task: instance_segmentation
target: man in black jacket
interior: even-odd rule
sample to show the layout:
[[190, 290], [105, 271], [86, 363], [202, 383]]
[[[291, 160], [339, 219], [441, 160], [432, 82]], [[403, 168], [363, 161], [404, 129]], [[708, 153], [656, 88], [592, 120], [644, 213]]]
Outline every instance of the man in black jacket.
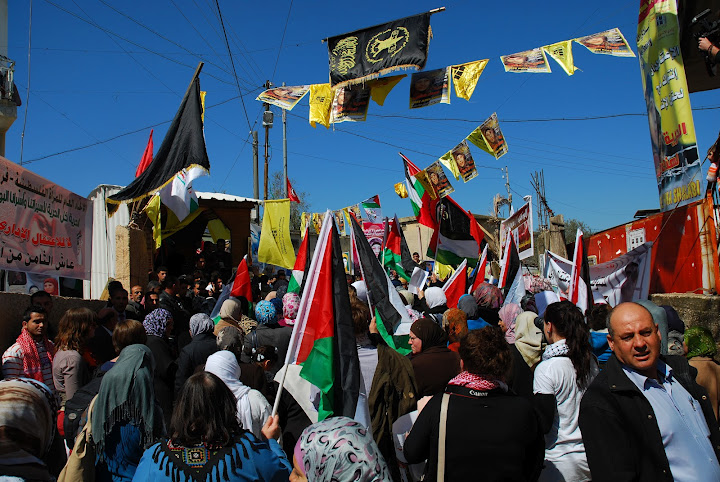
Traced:
[[720, 434], [706, 391], [694, 381], [697, 371], [681, 356], [660, 356], [660, 335], [649, 311], [637, 303], [621, 303], [608, 314], [608, 341], [613, 353], [603, 371], [595, 378], [582, 399], [579, 421], [593, 481], [645, 480], [650, 481], [671, 480], [720, 480], [720, 466], [717, 461], [720, 450]]

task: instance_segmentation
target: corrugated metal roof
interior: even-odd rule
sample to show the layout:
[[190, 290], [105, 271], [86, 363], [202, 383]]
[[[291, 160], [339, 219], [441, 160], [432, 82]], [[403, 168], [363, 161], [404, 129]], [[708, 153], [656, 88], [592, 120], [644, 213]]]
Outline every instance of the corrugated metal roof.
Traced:
[[234, 202], [245, 202], [260, 203], [260, 200], [222, 193], [208, 192], [197, 192], [196, 190], [196, 194], [199, 199], [210, 200], [214, 200]]

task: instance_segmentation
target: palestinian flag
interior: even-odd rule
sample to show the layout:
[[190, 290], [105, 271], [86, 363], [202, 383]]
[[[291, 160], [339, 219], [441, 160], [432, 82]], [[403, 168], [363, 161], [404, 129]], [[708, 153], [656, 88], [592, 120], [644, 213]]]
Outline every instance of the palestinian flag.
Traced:
[[335, 228], [332, 213], [328, 211], [325, 216], [309, 270], [306, 274], [307, 278], [285, 363], [302, 365], [300, 376], [320, 390], [320, 400], [318, 410], [318, 422], [332, 416], [346, 416], [352, 418], [355, 414], [360, 384], [360, 370], [339, 236]]
[[487, 243], [483, 250], [480, 261], [478, 263], [471, 277], [471, 281], [467, 283], [469, 284], [468, 294], [472, 294], [485, 280], [485, 276], [487, 263], [487, 248], [488, 250]]
[[593, 298], [590, 285], [589, 268], [582, 231], [578, 229], [576, 236], [575, 248], [568, 294], [568, 299], [577, 306], [585, 313], [587, 309], [593, 305]]
[[516, 244], [513, 237], [512, 232], [508, 232], [498, 287], [503, 290], [504, 300], [504, 304], [511, 303], [515, 303], [519, 304], [525, 293], [524, 283], [522, 279], [522, 268]]
[[398, 293], [387, 274], [374, 254], [358, 222], [353, 217], [351, 235], [354, 239], [359, 259], [360, 269], [368, 291], [368, 296], [375, 313], [378, 330], [388, 345], [404, 355], [410, 352], [407, 343], [407, 337], [402, 335], [408, 335], [411, 321], [406, 309]]
[[382, 212], [380, 204], [379, 196], [376, 195], [360, 203], [365, 215], [370, 223], [378, 223], [382, 222]]
[[308, 254], [308, 235], [309, 227], [306, 227], [305, 234], [302, 240], [298, 251], [290, 280], [289, 280], [287, 292], [300, 294], [302, 291], [304, 279], [304, 274], [308, 271], [310, 264], [310, 257]]
[[396, 215], [393, 221], [388, 222], [388, 229], [385, 246], [381, 257], [385, 270], [394, 269], [399, 276], [409, 281], [415, 267], [420, 267], [413, 260], [399, 222]]
[[457, 308], [457, 304], [461, 296], [465, 295], [467, 278], [467, 260], [463, 260], [462, 262], [451, 276], [445, 283], [442, 289], [446, 296], [448, 308]]
[[433, 199], [423, 186], [416, 176], [421, 170], [400, 152], [403, 161], [408, 193], [414, 213], [419, 223], [431, 228], [436, 229], [437, 225], [435, 207], [438, 201]]
[[449, 197], [445, 197], [437, 203], [437, 218], [440, 226], [434, 232], [429, 245], [427, 254], [441, 264], [457, 266], [466, 258], [469, 265], [474, 267], [477, 263], [481, 243], [484, 237], [475, 218], [469, 213], [465, 211], [453, 200]]
[[221, 293], [210, 316], [216, 324], [219, 320], [219, 312], [224, 301], [231, 297], [243, 297], [251, 304], [253, 300], [252, 291], [248, 266], [246, 255], [241, 261], [237, 269], [222, 289]]

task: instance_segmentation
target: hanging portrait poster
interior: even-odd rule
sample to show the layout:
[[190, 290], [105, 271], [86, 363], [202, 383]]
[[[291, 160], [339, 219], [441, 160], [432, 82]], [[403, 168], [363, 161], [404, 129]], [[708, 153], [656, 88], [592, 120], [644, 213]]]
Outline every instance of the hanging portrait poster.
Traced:
[[516, 242], [520, 260], [533, 256], [534, 252], [533, 234], [533, 227], [532, 204], [531, 199], [512, 215], [500, 224], [500, 239], [501, 245], [504, 245], [506, 237], [508, 232], [512, 232], [513, 238]]
[[424, 107], [440, 103], [450, 104], [449, 89], [449, 81], [448, 68], [413, 73], [411, 77], [410, 92], [410, 101], [409, 106], [411, 109]]
[[[481, 136], [485, 141], [486, 145], [490, 150], [497, 160], [508, 152], [508, 147], [500, 128], [496, 113], [494, 113], [479, 127]], [[471, 138], [468, 139], [472, 142]]]
[[338, 232], [341, 235], [345, 235], [345, 221], [344, 214], [343, 210], [339, 210], [332, 213], [335, 217], [336, 224]]
[[536, 48], [534, 49], [500, 57], [506, 72], [531, 73], [552, 73], [545, 54], [542, 48]]
[[467, 182], [477, 176], [477, 170], [475, 166], [473, 158], [466, 140], [464, 140], [451, 151], [453, 161], [457, 167], [460, 176], [463, 178], [464, 182]]
[[310, 89], [310, 85], [303, 85], [301, 86], [297, 86], [279, 87], [266, 90], [259, 95], [256, 100], [274, 105], [286, 110], [292, 110], [295, 105], [305, 96]]
[[634, 53], [618, 28], [613, 29], [575, 39], [575, 41], [587, 48], [591, 52], [597, 54], [603, 54], [624, 57], [635, 57]]
[[331, 123], [337, 123], [349, 121], [352, 122], [361, 122], [366, 120], [367, 113], [369, 105], [371, 91], [369, 87], [361, 85], [353, 85], [337, 89], [334, 96], [331, 113]]
[[363, 222], [362, 225], [363, 231], [376, 257], [381, 253], [382, 249], [385, 228], [384, 223], [377, 223]]
[[451, 194], [454, 190], [443, 169], [440, 161], [437, 161], [424, 170], [430, 185], [434, 191], [437, 198], [441, 198]]

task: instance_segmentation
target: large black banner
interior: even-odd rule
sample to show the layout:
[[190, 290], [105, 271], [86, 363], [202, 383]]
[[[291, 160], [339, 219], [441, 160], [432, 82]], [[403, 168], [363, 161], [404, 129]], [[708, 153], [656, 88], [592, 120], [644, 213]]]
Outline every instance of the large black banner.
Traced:
[[414, 67], [421, 70], [426, 64], [430, 34], [430, 13], [425, 13], [329, 38], [328, 42], [330, 80], [333, 88], [358, 83], [385, 73], [404, 68]]

